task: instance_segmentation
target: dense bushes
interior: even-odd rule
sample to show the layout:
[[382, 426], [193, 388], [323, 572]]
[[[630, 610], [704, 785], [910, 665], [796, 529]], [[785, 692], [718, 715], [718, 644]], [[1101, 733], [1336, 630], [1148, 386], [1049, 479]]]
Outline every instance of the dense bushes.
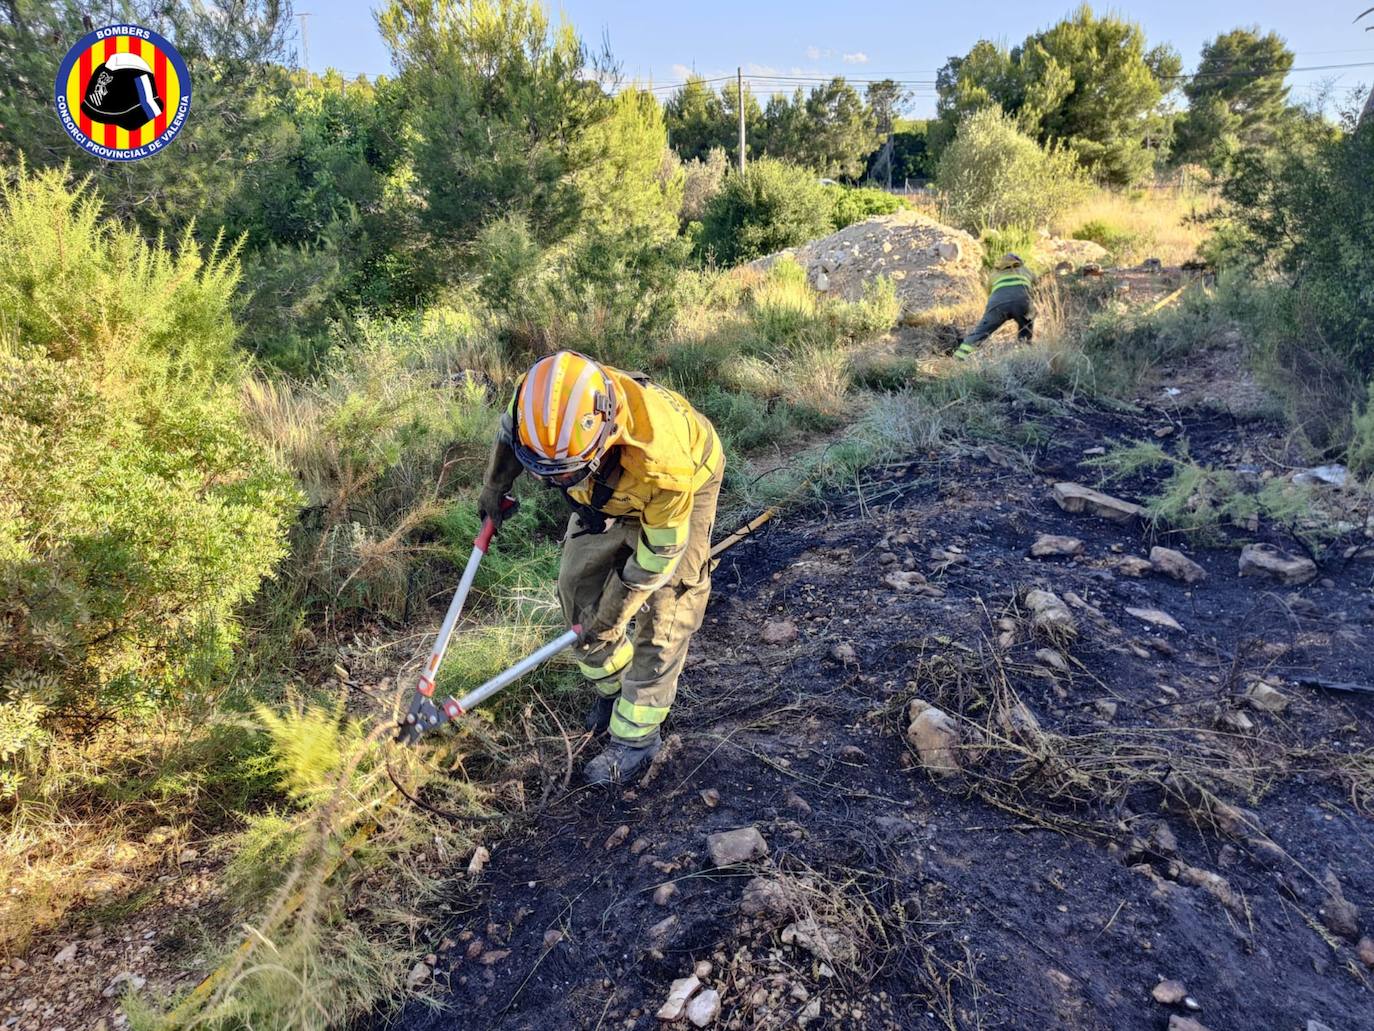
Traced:
[[903, 206], [899, 198], [883, 190], [868, 188], [852, 188], [828, 184], [825, 188], [832, 201], [831, 222], [834, 229], [839, 229], [878, 215], [891, 214]]
[[288, 478], [245, 430], [236, 401], [240, 375], [232, 350], [234, 331], [229, 312], [237, 273], [233, 256], [205, 256], [187, 239], [175, 253], [143, 243], [135, 233], [101, 221], [97, 203], [84, 189], [68, 190], [60, 173], [21, 174], [4, 189], [0, 223], [0, 570], [0, 701], [10, 706], [29, 695], [70, 716], [165, 702], [210, 683], [236, 634], [234, 616], [283, 554], [283, 522], [296, 500]]
[[1045, 148], [1018, 130], [1014, 122], [998, 109], [984, 109], [961, 122], [956, 137], [943, 154], [937, 170], [937, 182], [945, 194], [944, 205], [948, 219], [974, 234], [988, 228], [1016, 227], [1036, 228], [1044, 225], [1087, 193], [1084, 179], [1072, 154], [1052, 146]]
[[833, 205], [826, 191], [813, 174], [802, 168], [772, 159], [763, 159], [748, 164], [744, 172], [729, 175], [722, 189], [707, 205], [699, 247], [704, 255], [722, 265], [733, 265], [790, 247], [827, 234], [831, 230]]

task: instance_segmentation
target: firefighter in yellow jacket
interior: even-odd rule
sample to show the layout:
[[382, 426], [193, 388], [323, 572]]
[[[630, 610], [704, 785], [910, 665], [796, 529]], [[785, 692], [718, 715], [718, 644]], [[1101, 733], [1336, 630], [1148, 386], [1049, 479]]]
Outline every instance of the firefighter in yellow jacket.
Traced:
[[713, 426], [677, 393], [574, 352], [564, 351], [540, 359], [518, 382], [495, 445], [479, 500], [480, 515], [501, 521], [501, 500], [522, 470], [561, 490], [573, 507], [560, 564], [559, 593], [566, 621], [583, 626], [577, 646], [580, 670], [597, 692], [586, 723], [595, 734], [611, 734], [605, 749], [586, 766], [585, 777], [593, 784], [627, 779], [651, 760], [661, 747], [660, 728], [672, 705], [691, 638], [701, 625], [710, 591], [710, 540], [724, 468], [721, 445]]

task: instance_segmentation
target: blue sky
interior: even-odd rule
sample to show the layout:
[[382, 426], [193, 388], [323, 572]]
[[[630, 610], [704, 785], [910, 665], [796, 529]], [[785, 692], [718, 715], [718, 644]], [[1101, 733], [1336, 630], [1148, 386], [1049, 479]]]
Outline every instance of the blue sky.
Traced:
[[[846, 0], [743, 3], [711, 0], [659, 4], [633, 0], [567, 0], [558, 7], [591, 44], [605, 36], [627, 76], [663, 85], [678, 82], [691, 69], [708, 76], [730, 73], [742, 65], [746, 75], [814, 77], [842, 74], [853, 79], [892, 78], [928, 83], [949, 56], [963, 53], [981, 37], [1016, 44], [1032, 31], [1056, 21], [1074, 6], [1073, 2], [1039, 3], [1011, 0], [956, 3], [922, 1], [865, 5]], [[1351, 22], [1372, 0], [1152, 0], [1110, 5], [1143, 25], [1151, 43], [1169, 41], [1183, 56], [1186, 71], [1195, 64], [1201, 43], [1220, 32], [1246, 24], [1280, 32], [1298, 56], [1297, 67], [1369, 62], [1374, 65], [1374, 35]], [[330, 66], [350, 74], [390, 72], [389, 58], [372, 19], [373, 0], [297, 0], [297, 11], [314, 11], [307, 21], [309, 66], [319, 72]], [[1374, 80], [1374, 66], [1295, 73], [1291, 80], [1299, 100], [1331, 79], [1339, 92]], [[911, 111], [919, 117], [933, 112], [933, 87], [920, 86]], [[761, 94], [790, 83], [759, 79], [752, 86]]]

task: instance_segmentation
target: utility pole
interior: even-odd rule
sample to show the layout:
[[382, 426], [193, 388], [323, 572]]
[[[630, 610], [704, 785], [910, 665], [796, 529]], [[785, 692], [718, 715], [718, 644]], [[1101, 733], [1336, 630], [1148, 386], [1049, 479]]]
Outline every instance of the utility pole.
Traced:
[[737, 97], [738, 119], [738, 168], [741, 174], [744, 172], [746, 160], [745, 156], [746, 140], [746, 132], [742, 72], [742, 67], [737, 66]]
[[301, 61], [308, 77], [309, 71], [307, 27], [307, 19], [311, 16], [311, 12], [298, 12], [296, 16], [300, 22], [300, 33], [302, 53]]

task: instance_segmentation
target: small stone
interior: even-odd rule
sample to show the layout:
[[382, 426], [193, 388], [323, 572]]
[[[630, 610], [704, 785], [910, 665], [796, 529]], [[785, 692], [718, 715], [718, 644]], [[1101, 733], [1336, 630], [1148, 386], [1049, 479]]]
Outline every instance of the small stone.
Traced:
[[760, 833], [753, 825], [729, 831], [713, 833], [707, 836], [707, 849], [714, 866], [723, 867], [746, 862], [768, 855], [768, 845]]
[[784, 802], [788, 807], [805, 815], [810, 815], [813, 811], [812, 806], [803, 798], [792, 789], [788, 788], [784, 795]]
[[1195, 1019], [1175, 1014], [1170, 1016], [1167, 1031], [1209, 1031], [1211, 1030]]
[[1306, 1031], [1334, 1031], [1329, 1026], [1319, 1020], [1309, 1019], [1306, 1024]]
[[832, 646], [829, 653], [831, 658], [847, 666], [857, 663], [857, 654], [853, 646], [848, 642], [839, 642]]
[[762, 643], [769, 645], [779, 645], [793, 642], [799, 638], [799, 631], [796, 623], [791, 620], [776, 620], [767, 622], [759, 635]]
[[1026, 593], [1025, 602], [1032, 613], [1032, 626], [1038, 631], [1052, 635], [1058, 634], [1075, 635], [1077, 631], [1076, 621], [1066, 604], [1056, 595], [1051, 592], [1036, 589]]
[[417, 962], [408, 973], [406, 980], [407, 990], [413, 991], [430, 980], [432, 970], [430, 966], [422, 962]]
[[848, 744], [841, 747], [837, 753], [837, 757], [840, 761], [852, 764], [861, 764], [867, 762], [867, 756], [863, 749], [857, 746]]
[[697, 990], [700, 986], [700, 980], [694, 975], [686, 978], [678, 979], [672, 982], [667, 1000], [656, 1013], [657, 1019], [667, 1021], [675, 1021], [682, 1016], [688, 1000]]
[[1270, 545], [1259, 543], [1247, 545], [1242, 551], [1239, 561], [1239, 572], [1241, 576], [1259, 576], [1271, 578], [1290, 586], [1298, 586], [1316, 579], [1318, 570], [1315, 563], [1309, 558], [1289, 555]]
[[1069, 663], [1059, 651], [1047, 648], [1041, 648], [1035, 654], [1035, 659], [1043, 665], [1062, 673], [1069, 673]]
[[961, 738], [958, 723], [948, 714], [932, 705], [920, 711], [908, 728], [907, 735], [908, 741], [915, 747], [923, 765], [933, 775], [945, 777], [958, 775], [961, 771], [958, 753]]
[[709, 808], [714, 808], [719, 804], [720, 798], [720, 794], [718, 790], [714, 788], [708, 788], [700, 791], [700, 797], [703, 803]]
[[1374, 939], [1366, 936], [1361, 938], [1357, 946], [1357, 956], [1364, 965], [1370, 969], [1374, 969]]
[[1094, 708], [1103, 719], [1110, 721], [1115, 719], [1118, 711], [1118, 703], [1114, 701], [1106, 699], [1098, 699], [1094, 701]]
[[1223, 727], [1238, 733], [1248, 733], [1254, 729], [1254, 723], [1245, 713], [1234, 710], [1227, 710], [1220, 716], [1220, 722]]
[[651, 843], [647, 837], [642, 836], [637, 838], [631, 845], [629, 850], [632, 855], [638, 856], [649, 848]]
[[1176, 550], [1158, 546], [1151, 548], [1150, 561], [1155, 570], [1174, 579], [1190, 584], [1198, 583], [1206, 578], [1206, 569]]
[[962, 247], [959, 241], [951, 240], [946, 240], [936, 245], [936, 253], [940, 260], [946, 262], [958, 261], [962, 255]]
[[1261, 681], [1255, 681], [1246, 692], [1246, 698], [1251, 707], [1257, 710], [1276, 714], [1284, 711], [1290, 703], [1290, 699], [1284, 694], [1271, 685]]
[[1136, 556], [1125, 556], [1115, 563], [1116, 570], [1123, 575], [1135, 578], [1140, 578], [1153, 571], [1154, 567], [1149, 560]]
[[58, 965], [65, 965], [74, 961], [76, 957], [78, 947], [77, 943], [70, 943], [57, 952], [52, 959], [53, 964]]
[[1175, 855], [1178, 850], [1178, 844], [1176, 836], [1167, 823], [1161, 821], [1153, 827], [1152, 836], [1153, 842], [1158, 850], [1165, 855]]
[[653, 893], [653, 900], [655, 904], [661, 907], [666, 907], [677, 890], [676, 884], [672, 882], [668, 882], [658, 886]]
[[1053, 489], [1053, 498], [1062, 510], [1072, 513], [1085, 513], [1099, 516], [1113, 522], [1125, 523], [1143, 515], [1143, 509], [1139, 505], [1113, 497], [1075, 483], [1057, 483]]
[[489, 851], [485, 846], [478, 846], [474, 851], [467, 868], [467, 872], [469, 876], [476, 876], [480, 874], [491, 857]]
[[630, 831], [629, 825], [621, 825], [613, 831], [604, 843], [603, 849], [608, 851], [613, 849], [624, 843], [628, 838]]
[[177, 861], [179, 865], [187, 865], [196, 861], [199, 857], [199, 852], [193, 848], [185, 848], [178, 854]]
[[1155, 985], [1152, 991], [1152, 995], [1155, 1001], [1164, 1005], [1174, 1005], [1183, 1001], [1187, 994], [1186, 987], [1180, 982], [1176, 980], [1164, 980]]
[[505, 949], [487, 951], [481, 957], [479, 962], [483, 965], [488, 966], [494, 965], [504, 960], [511, 954], [511, 950]]
[[1030, 550], [1031, 556], [1036, 558], [1053, 557], [1071, 557], [1081, 555], [1084, 550], [1084, 544], [1082, 540], [1072, 537], [1044, 534], [1035, 541]]
[[105, 998], [114, 998], [125, 990], [130, 989], [136, 992], [142, 989], [146, 983], [146, 979], [126, 970], [116, 975], [102, 993]]
[[1360, 909], [1345, 898], [1339, 882], [1333, 873], [1327, 872], [1324, 882], [1329, 894], [1326, 902], [1321, 911], [1323, 922], [1329, 931], [1336, 936], [1355, 942], [1360, 936], [1359, 919]]
[[1176, 619], [1166, 612], [1156, 609], [1126, 607], [1125, 611], [1136, 618], [1153, 625], [1180, 632], [1185, 632], [1184, 628]]
[[649, 928], [647, 934], [651, 947], [660, 950], [670, 942], [680, 921], [676, 915], [671, 915]]
[[699, 1028], [705, 1028], [714, 1023], [718, 1016], [721, 1008], [721, 997], [715, 989], [705, 989], [688, 1001], [686, 1008], [686, 1013], [689, 1020], [693, 1025]]
[[713, 968], [711, 962], [706, 960], [701, 960], [696, 963], [693, 970], [695, 976], [703, 980], [710, 976]]
[[790, 909], [786, 893], [781, 885], [775, 880], [764, 877], [755, 877], [746, 884], [740, 903], [740, 911], [746, 915], [755, 916], [769, 913], [781, 915], [788, 913]]
[[465, 955], [467, 959], [472, 960], [477, 958], [482, 954], [484, 947], [483, 943], [479, 938], [470, 942], [465, 951]]
[[564, 939], [564, 931], [557, 929], [550, 929], [543, 935], [543, 945], [546, 950], [551, 949], [558, 945]]

